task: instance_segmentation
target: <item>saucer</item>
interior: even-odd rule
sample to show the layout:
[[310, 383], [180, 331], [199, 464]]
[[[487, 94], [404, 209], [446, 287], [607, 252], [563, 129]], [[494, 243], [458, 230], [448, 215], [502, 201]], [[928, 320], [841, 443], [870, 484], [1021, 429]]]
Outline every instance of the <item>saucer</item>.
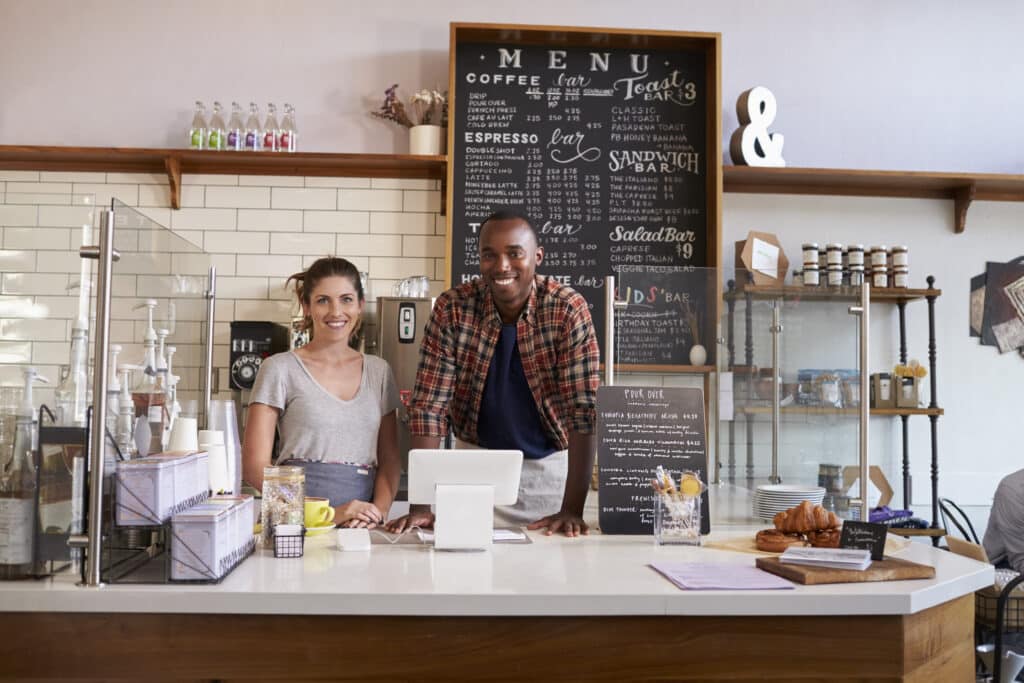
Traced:
[[321, 534], [326, 532], [335, 528], [335, 525], [332, 523], [328, 523], [328, 524], [306, 527], [306, 532], [307, 536], [313, 536]]

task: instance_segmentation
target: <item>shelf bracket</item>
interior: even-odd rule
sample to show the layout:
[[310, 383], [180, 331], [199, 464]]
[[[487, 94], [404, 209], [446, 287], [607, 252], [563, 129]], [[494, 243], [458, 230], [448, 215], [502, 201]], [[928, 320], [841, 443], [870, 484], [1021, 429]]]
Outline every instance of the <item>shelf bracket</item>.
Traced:
[[954, 189], [954, 228], [956, 235], [965, 232], [967, 211], [976, 194], [976, 184], [972, 182], [968, 185], [959, 187]]
[[172, 209], [180, 209], [181, 197], [181, 161], [179, 157], [175, 156], [169, 156], [164, 159], [165, 169], [168, 176], [170, 195], [170, 201]]

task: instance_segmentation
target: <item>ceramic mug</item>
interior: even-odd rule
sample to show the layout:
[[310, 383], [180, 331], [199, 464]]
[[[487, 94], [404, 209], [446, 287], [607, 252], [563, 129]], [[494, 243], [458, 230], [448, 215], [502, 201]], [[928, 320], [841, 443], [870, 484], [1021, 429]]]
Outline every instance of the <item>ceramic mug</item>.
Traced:
[[304, 512], [305, 527], [310, 528], [321, 527], [333, 521], [335, 515], [335, 511], [327, 498], [315, 497], [310, 497], [305, 497]]

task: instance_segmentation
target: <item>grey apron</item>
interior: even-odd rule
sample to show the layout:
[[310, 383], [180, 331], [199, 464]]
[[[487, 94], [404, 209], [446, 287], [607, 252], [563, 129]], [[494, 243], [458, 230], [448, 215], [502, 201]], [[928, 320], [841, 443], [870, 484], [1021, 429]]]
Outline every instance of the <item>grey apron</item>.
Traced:
[[330, 463], [296, 460], [292, 459], [282, 463], [282, 465], [294, 465], [303, 467], [305, 472], [305, 496], [328, 498], [332, 506], [337, 506], [353, 500], [372, 502], [376, 472], [376, 468], [372, 466], [343, 463]]

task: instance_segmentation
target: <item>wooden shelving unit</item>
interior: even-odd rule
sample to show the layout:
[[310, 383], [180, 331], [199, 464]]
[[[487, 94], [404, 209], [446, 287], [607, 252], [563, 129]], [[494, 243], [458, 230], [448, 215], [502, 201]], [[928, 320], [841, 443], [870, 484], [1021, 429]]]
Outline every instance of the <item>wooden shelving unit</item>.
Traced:
[[966, 214], [972, 200], [1009, 201], [1024, 201], [1024, 175], [864, 170], [805, 168], [776, 168], [737, 166], [724, 166], [723, 171], [723, 188], [725, 192], [746, 193], [818, 195], [948, 199], [954, 201], [954, 228], [956, 233], [962, 233], [966, 226]]
[[447, 158], [443, 155], [431, 156], [374, 154], [235, 152], [170, 149], [33, 146], [0, 146], [0, 170], [140, 172], [167, 174], [171, 190], [172, 208], [180, 208], [181, 174], [225, 174], [392, 178], [433, 179], [442, 180], [442, 198], [445, 194]]
[[[798, 285], [770, 286], [746, 285], [742, 287], [727, 291], [724, 296], [731, 299], [742, 298], [748, 291], [754, 298], [765, 299], [787, 299], [830, 300], [859, 298], [859, 292], [856, 288], [806, 287]], [[942, 292], [938, 289], [921, 288], [917, 289], [905, 288], [871, 288], [871, 302], [900, 303], [925, 300], [930, 296], [939, 297]]]

